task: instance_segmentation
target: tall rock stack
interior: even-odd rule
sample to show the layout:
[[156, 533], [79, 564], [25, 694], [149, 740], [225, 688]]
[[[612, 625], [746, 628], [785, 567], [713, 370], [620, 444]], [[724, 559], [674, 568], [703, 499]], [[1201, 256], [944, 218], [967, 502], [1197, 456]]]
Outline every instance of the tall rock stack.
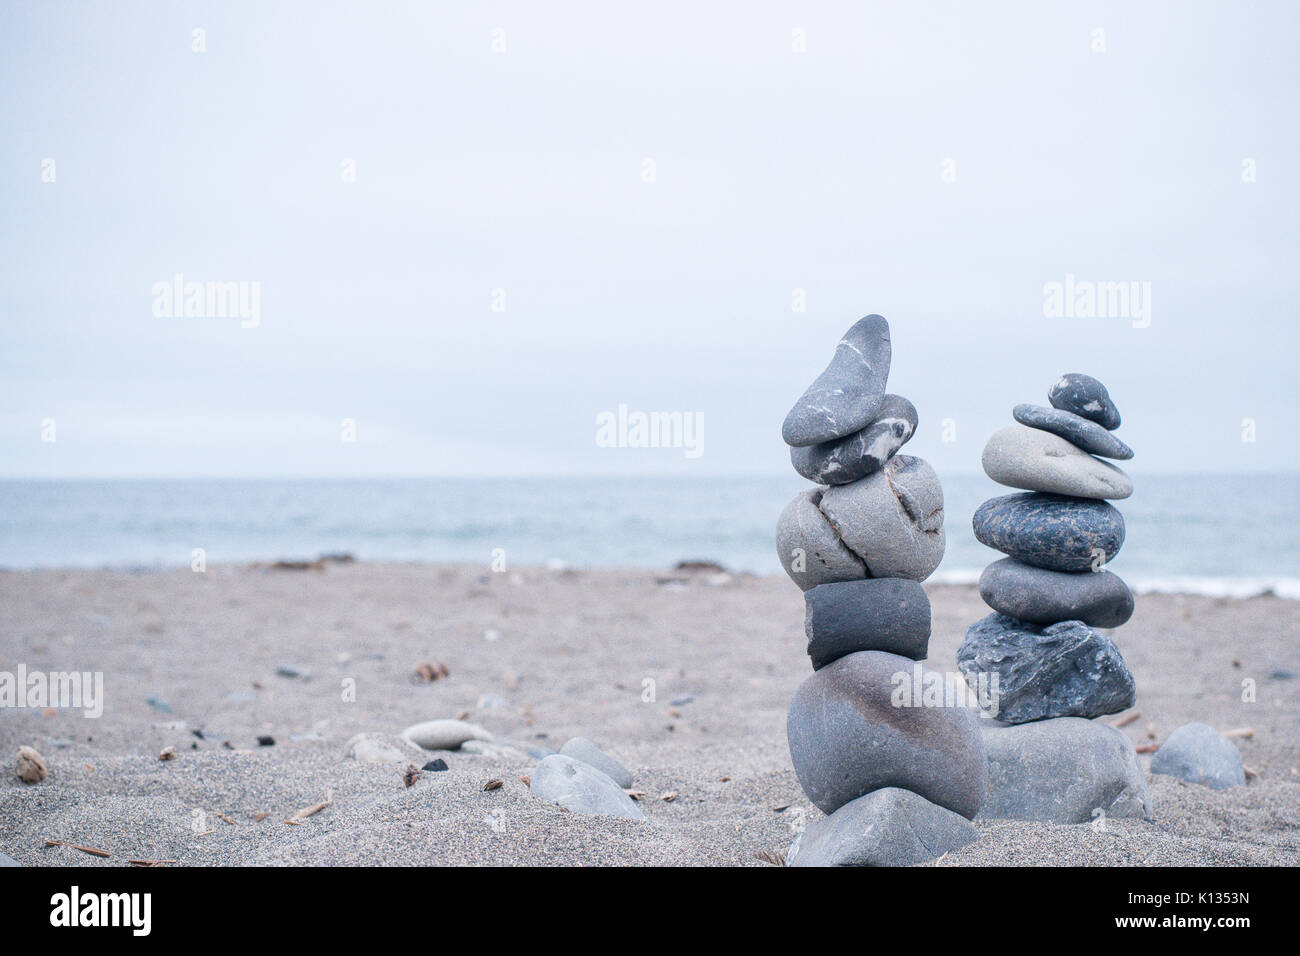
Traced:
[[1108, 816], [1149, 815], [1146, 785], [1130, 741], [1116, 729], [1091, 720], [1130, 708], [1135, 702], [1134, 680], [1114, 641], [1094, 628], [1116, 628], [1130, 619], [1135, 603], [1126, 582], [1105, 568], [1125, 541], [1124, 517], [1107, 499], [1127, 499], [1134, 488], [1128, 475], [1102, 458], [1132, 459], [1133, 451], [1112, 433], [1120, 424], [1120, 414], [1101, 381], [1073, 372], [1062, 377], [1049, 391], [1050, 408], [1023, 403], [1012, 410], [1017, 423], [994, 433], [983, 450], [982, 467], [998, 483], [1027, 492], [992, 498], [977, 510], [972, 521], [977, 540], [1009, 556], [986, 567], [979, 581], [980, 596], [996, 612], [971, 625], [958, 652], [958, 667], [985, 697], [992, 691], [996, 720], [983, 728], [990, 764], [989, 792], [983, 815], [1073, 823]]
[[929, 860], [976, 838], [971, 822], [984, 799], [987, 764], [975, 713], [965, 706], [922, 698], [920, 687], [943, 684], [940, 675], [922, 671], [931, 627], [930, 603], [920, 583], [936, 569], [944, 552], [942, 488], [933, 469], [921, 459], [896, 454], [917, 428], [917, 411], [907, 399], [885, 392], [891, 357], [889, 326], [882, 316], [870, 315], [853, 325], [839, 343], [832, 361], [789, 412], [782, 431], [795, 471], [817, 484], [792, 500], [779, 519], [776, 540], [782, 566], [805, 594], [808, 649], [814, 671], [798, 689], [788, 710], [787, 733], [793, 765], [804, 792], [827, 816], [808, 826], [786, 855], [790, 865], [905, 865]]

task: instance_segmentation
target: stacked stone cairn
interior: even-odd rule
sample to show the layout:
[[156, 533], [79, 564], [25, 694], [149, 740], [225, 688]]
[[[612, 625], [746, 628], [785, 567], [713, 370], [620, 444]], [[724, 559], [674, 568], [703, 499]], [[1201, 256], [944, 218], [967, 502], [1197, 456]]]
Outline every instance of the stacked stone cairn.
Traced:
[[971, 625], [957, 654], [958, 666], [995, 720], [980, 722], [989, 759], [989, 790], [981, 816], [1069, 823], [1095, 821], [1098, 817], [1150, 815], [1146, 782], [1129, 739], [1115, 728], [1093, 720], [1134, 706], [1135, 682], [1114, 641], [1096, 628], [1118, 628], [1133, 614], [1134, 598], [1124, 581], [1104, 567], [1119, 551], [1126, 537], [1123, 516], [1108, 500], [1129, 498], [1134, 486], [1126, 473], [1101, 458], [1127, 460], [1134, 452], [1112, 433], [1120, 424], [1120, 414], [1103, 384], [1090, 376], [1070, 372], [1048, 391], [1049, 407], [1021, 403], [1012, 410], [1016, 423], [993, 434], [982, 452], [982, 467], [995, 482], [1026, 492], [989, 499], [975, 513], [972, 524], [978, 541], [1007, 555], [984, 569], [978, 585], [982, 599], [996, 612]]
[[945, 549], [942, 488], [933, 469], [921, 459], [896, 454], [917, 428], [917, 411], [906, 398], [885, 393], [891, 358], [890, 326], [880, 315], [870, 315], [853, 325], [838, 344], [833, 360], [789, 412], [782, 430], [796, 472], [817, 484], [799, 495], [781, 513], [776, 538], [780, 561], [805, 595], [808, 651], [814, 671], [794, 694], [786, 721], [793, 768], [806, 795], [826, 816], [808, 825], [786, 854], [789, 865], [909, 865], [932, 859], [976, 839], [972, 819], [985, 797], [987, 765], [976, 712], [965, 703], [922, 705], [921, 693], [897, 695], [901, 680], [942, 684], [940, 675], [922, 671], [931, 629], [931, 605], [920, 583], [936, 569]]

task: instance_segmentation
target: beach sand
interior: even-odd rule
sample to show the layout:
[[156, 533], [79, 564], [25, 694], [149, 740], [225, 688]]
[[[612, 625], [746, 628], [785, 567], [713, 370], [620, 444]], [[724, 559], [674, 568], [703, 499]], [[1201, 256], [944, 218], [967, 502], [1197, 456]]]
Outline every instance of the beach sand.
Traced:
[[[120, 865], [134, 858], [194, 865], [355, 864], [659, 864], [768, 865], [781, 859], [798, 827], [818, 817], [791, 770], [784, 729], [786, 703], [811, 669], [804, 650], [802, 594], [784, 577], [655, 574], [647, 571], [564, 571], [354, 563], [299, 571], [253, 566], [155, 572], [56, 570], [0, 573], [0, 671], [103, 671], [106, 703], [98, 720], [67, 710], [0, 708], [0, 850], [25, 865]], [[1300, 603], [1267, 596], [1243, 600], [1147, 594], [1126, 627], [1113, 632], [1137, 679], [1139, 717], [1122, 729], [1137, 746], [1157, 741], [1188, 720], [1254, 732], [1235, 739], [1253, 776], [1246, 786], [1218, 792], [1161, 776], [1149, 777], [1155, 820], [1110, 820], [1105, 828], [979, 821], [979, 841], [938, 861], [939, 865], [1297, 865], [1300, 858], [1300, 681], [1284, 674], [1300, 672]], [[633, 769], [647, 823], [575, 815], [535, 798], [523, 781], [537, 761], [529, 756], [438, 753], [451, 768], [405, 784], [405, 764], [368, 764], [344, 757], [347, 741], [360, 731], [391, 735], [420, 720], [460, 715], [517, 747], [558, 747], [572, 735], [586, 736]], [[930, 667], [951, 672], [964, 629], [987, 611], [973, 588], [935, 585]], [[25, 785], [14, 772], [18, 746], [36, 747], [51, 769], [43, 783]], [[450, 676], [422, 683], [414, 671], [422, 661], [445, 663]], [[329, 806], [293, 825], [286, 818], [329, 797]], [[112, 854], [102, 859], [46, 840], [89, 846]], [[1255, 682], [1256, 701], [1242, 702], [1245, 680]], [[305, 677], [279, 676], [282, 666], [306, 670]]]

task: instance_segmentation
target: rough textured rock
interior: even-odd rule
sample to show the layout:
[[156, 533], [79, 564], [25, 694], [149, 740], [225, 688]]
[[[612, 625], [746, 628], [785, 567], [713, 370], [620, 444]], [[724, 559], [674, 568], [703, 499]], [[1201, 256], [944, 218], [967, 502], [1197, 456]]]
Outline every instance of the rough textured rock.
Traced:
[[979, 579], [980, 596], [994, 610], [1009, 617], [1034, 624], [1045, 625], [1063, 621], [1078, 620], [1092, 627], [1119, 627], [1130, 618], [1134, 609], [1134, 598], [1129, 588], [1119, 576], [1110, 571], [1067, 573], [1036, 568], [1011, 558], [1004, 558], [987, 566]]
[[1151, 759], [1151, 772], [1173, 776], [1215, 789], [1223, 789], [1246, 784], [1240, 752], [1232, 742], [1207, 725], [1194, 722], [1177, 727], [1161, 745]]
[[646, 820], [644, 814], [618, 784], [607, 775], [585, 763], [561, 754], [555, 754], [545, 758], [538, 763], [530, 778], [530, 789], [540, 798], [559, 805], [574, 813], [615, 816], [633, 820]]
[[983, 800], [987, 770], [976, 711], [961, 702], [953, 706], [923, 706], [918, 693], [909, 706], [894, 706], [895, 689], [922, 670], [921, 665], [901, 656], [875, 651], [848, 654], [815, 672], [800, 685], [791, 702], [787, 718], [787, 735], [792, 762], [802, 788], [813, 803], [828, 814], [862, 795], [887, 787], [902, 787], [969, 819], [977, 812]]
[[918, 424], [917, 411], [910, 401], [898, 395], [887, 394], [874, 420], [863, 429], [836, 441], [791, 448], [791, 462], [796, 471], [805, 478], [824, 485], [837, 485], [851, 483], [879, 470], [912, 436]]
[[816, 445], [849, 435], [863, 428], [876, 417], [884, 398], [891, 357], [889, 325], [880, 315], [870, 315], [856, 322], [843, 336], [830, 363], [795, 404], [785, 419], [782, 430], [783, 441], [792, 446]]
[[827, 583], [862, 579], [869, 576], [866, 566], [841, 540], [819, 508], [825, 489], [820, 487], [801, 492], [786, 507], [778, 520], [776, 535], [778, 558], [789, 576], [803, 591]]
[[439, 719], [412, 725], [401, 732], [402, 738], [426, 750], [455, 750], [468, 740], [493, 741], [493, 735], [479, 725], [452, 719]]
[[940, 563], [944, 552], [943, 497], [939, 479], [929, 464], [918, 458], [897, 454], [879, 471], [853, 484], [828, 487], [821, 497], [819, 508], [846, 547], [862, 560], [872, 577], [901, 577], [921, 581], [928, 577]]
[[957, 665], [970, 682], [980, 675], [997, 675], [997, 709], [994, 716], [1007, 723], [1017, 724], [1046, 718], [1068, 716], [1095, 717], [1128, 709], [1135, 702], [1135, 685], [1130, 672], [1113, 641], [1079, 621], [1063, 621], [1043, 628], [999, 614], [992, 614], [971, 625], [957, 653]]
[[988, 757], [988, 790], [979, 818], [1037, 821], [1064, 824], [1091, 822], [1102, 811], [1109, 817], [1152, 817], [1146, 780], [1131, 742], [1121, 731], [1101, 723], [1074, 717], [1064, 717], [1009, 727], [994, 721], [982, 721], [982, 734]]
[[1112, 560], [1121, 548], [1125, 538], [1125, 522], [1120, 512], [1106, 501], [1032, 492], [993, 498], [983, 503], [974, 514], [972, 524], [977, 540], [1026, 564], [1054, 571], [1091, 571]]
[[1113, 430], [1121, 424], [1120, 414], [1104, 385], [1093, 377], [1079, 373], [1067, 373], [1049, 390], [1048, 401], [1054, 408], [1073, 413], [1097, 423], [1106, 429]]
[[1015, 488], [1095, 499], [1120, 499], [1130, 497], [1133, 489], [1131, 478], [1117, 467], [1092, 456], [1050, 432], [1017, 424], [1000, 429], [991, 436], [982, 453], [982, 466], [989, 477], [1001, 484]]
[[582, 737], [575, 737], [566, 742], [560, 749], [560, 754], [576, 759], [606, 774], [621, 788], [627, 789], [632, 786], [633, 774], [618, 761], [603, 752], [590, 741]]
[[919, 583], [905, 578], [879, 578], [821, 585], [805, 592], [805, 630], [808, 640], [808, 652], [816, 670], [849, 653], [867, 650], [880, 650], [917, 660], [926, 658], [931, 627], [931, 608], [927, 595]]
[[973, 824], [963, 816], [936, 805], [907, 790], [891, 787], [874, 791], [847, 803], [831, 815], [813, 822], [797, 837], [787, 854], [787, 866], [910, 866], [929, 861], [977, 840], [977, 832]]
[[1027, 426], [1048, 431], [1061, 437], [1088, 453], [1111, 459], [1127, 460], [1134, 457], [1133, 450], [1112, 433], [1094, 422], [1072, 412], [1030, 404], [1019, 404], [1014, 407], [1013, 416], [1016, 421]]

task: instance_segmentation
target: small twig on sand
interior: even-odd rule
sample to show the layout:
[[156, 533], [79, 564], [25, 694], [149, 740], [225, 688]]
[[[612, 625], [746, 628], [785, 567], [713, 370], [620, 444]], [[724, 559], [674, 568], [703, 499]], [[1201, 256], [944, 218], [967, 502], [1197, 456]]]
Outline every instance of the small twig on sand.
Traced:
[[1247, 727], [1242, 727], [1228, 730], [1223, 732], [1223, 736], [1229, 738], [1235, 738], [1252, 739], [1255, 732], [1253, 728]]
[[133, 859], [129, 859], [127, 862], [132, 865], [145, 867], [162, 866], [176, 863], [176, 860]]
[[1153, 753], [1157, 751], [1160, 745], [1155, 743], [1148, 743], [1135, 747], [1135, 752], [1141, 754]]
[[1113, 722], [1112, 726], [1116, 728], [1122, 728], [1136, 721], [1142, 717], [1141, 712], [1136, 711]]
[[295, 825], [299, 825], [303, 820], [320, 812], [330, 805], [332, 801], [332, 791], [327, 791], [327, 795], [325, 800], [316, 804], [301, 809], [297, 811], [288, 819], [284, 821], [286, 824]]
[[755, 857], [761, 861], [776, 866], [783, 867], [787, 865], [784, 855], [766, 850], [761, 850], [755, 853]]
[[107, 851], [91, 847], [83, 846], [70, 843], [64, 841], [48, 839], [44, 841], [44, 847], [54, 847], [58, 846], [70, 848], [94, 856], [102, 858], [110, 858], [112, 854]]

